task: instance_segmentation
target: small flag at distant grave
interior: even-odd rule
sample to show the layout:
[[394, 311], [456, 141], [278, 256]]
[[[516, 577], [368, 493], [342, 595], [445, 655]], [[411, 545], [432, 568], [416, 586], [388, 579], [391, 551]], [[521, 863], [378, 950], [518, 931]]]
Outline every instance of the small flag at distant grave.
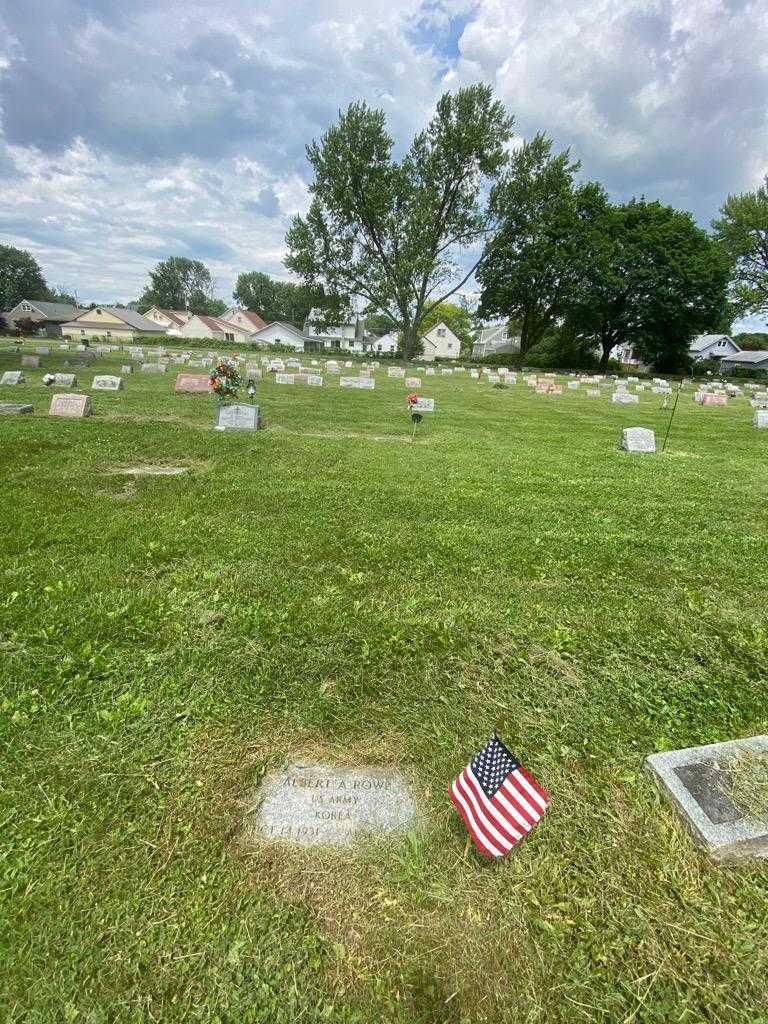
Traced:
[[454, 781], [449, 790], [450, 798], [464, 822], [471, 838], [480, 853], [487, 858], [500, 858], [507, 854], [533, 827], [542, 817], [550, 801], [549, 795], [523, 767], [495, 733]]

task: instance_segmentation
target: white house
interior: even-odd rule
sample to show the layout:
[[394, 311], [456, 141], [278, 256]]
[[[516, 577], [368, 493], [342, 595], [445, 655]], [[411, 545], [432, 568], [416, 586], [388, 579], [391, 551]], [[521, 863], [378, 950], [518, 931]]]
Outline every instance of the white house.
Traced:
[[77, 341], [103, 337], [114, 344], [140, 337], [165, 335], [167, 330], [164, 326], [146, 318], [134, 310], [104, 306], [85, 311], [78, 317], [62, 325], [62, 335]]
[[520, 350], [520, 336], [511, 334], [506, 321], [481, 327], [477, 332], [472, 348], [472, 355], [474, 359], [482, 359], [487, 356], [495, 353], [516, 352]]
[[641, 361], [635, 354], [633, 347], [631, 343], [625, 343], [615, 346], [611, 353], [611, 357], [624, 366], [640, 367], [642, 365]]
[[379, 354], [392, 354], [398, 351], [400, 347], [400, 343], [398, 335], [394, 332], [390, 332], [380, 337], [370, 337], [370, 351]]
[[721, 364], [723, 370], [731, 370], [739, 368], [748, 369], [768, 369], [768, 351], [762, 350], [754, 351], [740, 350], [736, 352], [723, 357]]
[[459, 339], [442, 320], [434, 326], [422, 336], [423, 350], [422, 359], [431, 362], [437, 358], [450, 359], [459, 359], [461, 345]]
[[304, 351], [306, 336], [291, 325], [283, 322], [273, 322], [249, 336], [248, 341], [253, 344], [273, 345], [278, 344], [291, 347], [300, 352]]
[[222, 341], [237, 342], [246, 342], [253, 332], [253, 328], [246, 329], [221, 318], [196, 313], [178, 331], [177, 337], [192, 338], [211, 338]]
[[176, 310], [164, 309], [156, 306], [152, 306], [143, 314], [145, 318], [150, 320], [166, 328], [169, 336], [178, 336], [178, 332], [193, 315], [190, 311], [186, 310], [182, 311]]
[[740, 348], [728, 335], [720, 334], [709, 334], [696, 337], [689, 346], [688, 353], [692, 360], [696, 362], [714, 358], [718, 359], [741, 352]]
[[251, 332], [258, 331], [267, 326], [266, 322], [256, 313], [250, 310], [238, 307], [232, 307], [226, 311], [220, 319], [233, 324], [243, 329]]

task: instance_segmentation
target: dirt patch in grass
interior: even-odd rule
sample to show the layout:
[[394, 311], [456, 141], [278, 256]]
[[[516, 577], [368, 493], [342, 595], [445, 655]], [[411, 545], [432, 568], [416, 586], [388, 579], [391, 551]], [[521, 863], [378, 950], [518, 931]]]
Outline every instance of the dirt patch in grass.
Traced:
[[307, 431], [295, 431], [276, 426], [265, 428], [270, 431], [288, 434], [295, 436], [334, 440], [358, 440], [390, 443], [407, 444], [413, 443], [411, 438], [395, 435], [377, 435], [354, 433]]
[[164, 465], [153, 465], [149, 464], [129, 467], [112, 468], [108, 472], [112, 475], [139, 476], [174, 476], [181, 475], [189, 471], [189, 467]]

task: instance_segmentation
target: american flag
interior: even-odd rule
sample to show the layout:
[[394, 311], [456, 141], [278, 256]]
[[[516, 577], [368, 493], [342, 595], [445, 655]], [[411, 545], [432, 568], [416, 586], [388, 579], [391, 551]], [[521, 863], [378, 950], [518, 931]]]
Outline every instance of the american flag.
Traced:
[[482, 855], [490, 858], [502, 858], [525, 836], [542, 817], [550, 801], [549, 795], [523, 767], [495, 733], [454, 781], [449, 790], [450, 798], [464, 822], [471, 838]]

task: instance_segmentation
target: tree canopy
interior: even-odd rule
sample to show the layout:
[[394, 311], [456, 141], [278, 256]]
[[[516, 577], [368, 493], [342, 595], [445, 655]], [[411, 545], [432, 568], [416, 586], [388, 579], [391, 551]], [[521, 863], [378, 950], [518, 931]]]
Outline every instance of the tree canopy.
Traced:
[[720, 217], [713, 221], [714, 234], [730, 257], [732, 267], [731, 286], [731, 297], [737, 316], [768, 313], [768, 175], [762, 183], [755, 191], [729, 196], [720, 209]]
[[49, 292], [39, 264], [29, 252], [12, 246], [0, 245], [0, 308], [7, 311], [11, 309], [24, 299], [48, 299]]
[[213, 315], [220, 315], [225, 311], [226, 307], [222, 300], [216, 299], [213, 294], [214, 288], [211, 272], [202, 262], [184, 257], [172, 256], [158, 263], [149, 273], [149, 281], [139, 301], [140, 309], [145, 310], [154, 305], [168, 309], [189, 310], [194, 313]]
[[605, 207], [592, 238], [589, 273], [581, 293], [568, 314], [567, 323], [574, 333], [594, 340], [602, 352], [601, 367], [605, 370], [612, 351], [618, 344], [631, 344], [636, 354], [659, 369], [673, 369], [683, 363], [689, 343], [696, 334], [715, 328], [725, 315], [729, 260], [719, 244], [695, 224], [690, 214], [653, 202], [633, 200], [629, 203]]
[[406, 358], [416, 351], [419, 327], [426, 309], [449, 298], [472, 276], [483, 256], [471, 259], [468, 266], [459, 262], [461, 250], [478, 245], [494, 232], [498, 221], [493, 187], [506, 163], [513, 122], [487, 85], [475, 85], [442, 96], [427, 129], [418, 133], [400, 162], [392, 158], [393, 138], [387, 133], [384, 112], [354, 102], [321, 139], [306, 148], [315, 177], [310, 187], [312, 202], [306, 217], [296, 216], [286, 236], [288, 254], [285, 263], [309, 287], [322, 287], [341, 304], [354, 296], [364, 302], [363, 315], [377, 312], [387, 318], [391, 328], [402, 332]]
[[265, 273], [254, 271], [239, 273], [233, 295], [235, 299], [248, 309], [257, 312], [266, 322], [279, 321], [288, 322], [301, 328], [314, 308], [325, 308], [325, 297], [322, 289], [274, 279]]
[[591, 257], [590, 248], [595, 222], [605, 208], [607, 199], [601, 186], [591, 182], [576, 185], [575, 176], [580, 164], [571, 161], [568, 151], [552, 156], [552, 141], [540, 133], [519, 148], [512, 157], [509, 173], [498, 189], [498, 202], [503, 218], [501, 230], [486, 248], [486, 256], [477, 274], [482, 290], [478, 314], [484, 318], [499, 316], [520, 321], [520, 351], [524, 354], [537, 345], [568, 311], [582, 288]]

